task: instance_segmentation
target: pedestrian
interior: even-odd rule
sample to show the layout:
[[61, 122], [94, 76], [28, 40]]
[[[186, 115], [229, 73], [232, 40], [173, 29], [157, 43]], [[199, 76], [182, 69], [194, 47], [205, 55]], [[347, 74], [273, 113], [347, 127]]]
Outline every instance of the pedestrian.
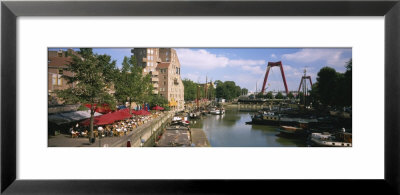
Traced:
[[127, 142], [127, 147], [131, 147], [131, 140], [129, 138]]
[[123, 128], [124, 132], [124, 135], [128, 134], [127, 133], [127, 128], [125, 127]]
[[98, 128], [99, 136], [99, 138], [102, 137], [103, 131], [104, 130], [100, 125]]

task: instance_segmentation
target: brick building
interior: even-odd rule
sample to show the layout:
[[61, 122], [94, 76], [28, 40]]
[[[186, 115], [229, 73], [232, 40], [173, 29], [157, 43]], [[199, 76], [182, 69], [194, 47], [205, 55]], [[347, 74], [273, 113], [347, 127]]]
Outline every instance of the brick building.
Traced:
[[72, 72], [66, 71], [67, 66], [72, 60], [71, 54], [76, 54], [72, 49], [68, 49], [67, 51], [60, 50], [56, 51], [48, 51], [48, 89], [49, 105], [52, 105], [62, 103], [55, 98], [56, 97], [54, 93], [55, 90], [63, 90], [74, 86], [74, 84], [68, 84], [66, 80], [62, 78], [61, 79], [62, 75], [72, 76]]
[[131, 50], [135, 57], [139, 66], [143, 67], [143, 74], [149, 74], [151, 75], [151, 79], [153, 86], [153, 94], [158, 94], [159, 90], [159, 84], [158, 86], [159, 80], [158, 76], [159, 72], [156, 69], [158, 63], [162, 62], [161, 61], [159, 57], [159, 49], [157, 48], [136, 48]]
[[180, 63], [177, 54], [175, 50], [171, 48], [136, 48], [131, 51], [136, 57], [138, 65], [143, 67], [143, 74], [151, 74], [154, 89], [153, 93], [163, 95], [168, 101], [170, 106], [175, 109], [182, 110], [184, 107], [184, 87], [180, 75]]
[[180, 75], [181, 73], [181, 68], [178, 56], [175, 49], [169, 48], [159, 48], [159, 56], [162, 62], [158, 64], [157, 69], [159, 73], [159, 91], [163, 96], [167, 98], [171, 105], [175, 106], [179, 110], [184, 109], [184, 88], [182, 80]]

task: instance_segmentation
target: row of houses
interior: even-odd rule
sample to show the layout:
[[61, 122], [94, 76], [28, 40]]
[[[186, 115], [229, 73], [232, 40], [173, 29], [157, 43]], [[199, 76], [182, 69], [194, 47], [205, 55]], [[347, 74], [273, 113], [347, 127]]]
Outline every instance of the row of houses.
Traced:
[[[153, 89], [153, 94], [159, 94], [163, 96], [168, 100], [169, 104], [173, 109], [182, 110], [184, 107], [184, 88], [180, 74], [181, 74], [181, 68], [178, 56], [175, 49], [169, 48], [135, 48], [130, 51], [136, 58], [138, 65], [142, 66], [144, 75], [150, 74], [154, 90]], [[72, 55], [78, 55], [73, 49], [67, 49], [69, 50], [48, 51], [48, 83], [49, 105], [56, 105], [60, 103], [54, 95], [54, 90], [63, 90], [74, 86], [74, 84], [68, 84], [66, 80], [62, 78], [62, 75], [66, 75], [70, 76], [74, 74], [65, 70], [70, 62], [72, 61]], [[110, 93], [115, 92], [111, 88]]]

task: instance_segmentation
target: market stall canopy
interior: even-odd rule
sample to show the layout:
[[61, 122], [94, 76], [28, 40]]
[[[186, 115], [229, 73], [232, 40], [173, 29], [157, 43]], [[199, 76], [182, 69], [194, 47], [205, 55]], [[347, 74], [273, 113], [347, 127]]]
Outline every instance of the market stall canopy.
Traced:
[[140, 111], [135, 111], [134, 114], [137, 115], [150, 115], [151, 113], [145, 110], [138, 110]]
[[152, 110], [164, 110], [164, 108], [157, 105], [158, 106], [153, 107]]
[[[96, 105], [98, 104], [94, 104], [92, 105], [96, 107], [96, 108], [95, 112], [104, 113], [102, 114], [108, 113], [112, 111], [108, 104]], [[85, 107], [89, 108], [90, 110], [91, 108], [91, 104], [85, 104]]]
[[[48, 115], [48, 121], [52, 123], [54, 123], [58, 125], [64, 124], [72, 122], [79, 121], [89, 118], [90, 118], [90, 111], [89, 110], [85, 111], [79, 111], [60, 113]], [[97, 116], [101, 116], [102, 114], [96, 112], [94, 115]]]
[[[94, 118], [94, 123], [93, 123], [95, 126], [102, 125], [112, 124], [113, 122], [126, 119], [131, 117], [133, 115], [129, 114], [129, 109], [123, 109], [115, 112], [110, 113], [97, 117]], [[89, 126], [90, 124], [90, 118], [86, 120], [80, 123], [84, 126]]]

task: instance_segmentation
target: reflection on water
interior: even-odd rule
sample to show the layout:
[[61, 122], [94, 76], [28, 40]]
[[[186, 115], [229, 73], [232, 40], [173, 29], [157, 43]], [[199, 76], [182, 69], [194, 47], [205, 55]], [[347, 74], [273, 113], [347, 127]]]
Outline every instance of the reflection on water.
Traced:
[[193, 120], [191, 126], [194, 128], [202, 128], [206, 134], [212, 147], [303, 147], [307, 146], [305, 140], [286, 138], [277, 136], [278, 132], [276, 126], [254, 125], [246, 125], [245, 122], [251, 121], [250, 112], [238, 112], [236, 109], [226, 110], [225, 115], [209, 115], [205, 116], [201, 119]]

